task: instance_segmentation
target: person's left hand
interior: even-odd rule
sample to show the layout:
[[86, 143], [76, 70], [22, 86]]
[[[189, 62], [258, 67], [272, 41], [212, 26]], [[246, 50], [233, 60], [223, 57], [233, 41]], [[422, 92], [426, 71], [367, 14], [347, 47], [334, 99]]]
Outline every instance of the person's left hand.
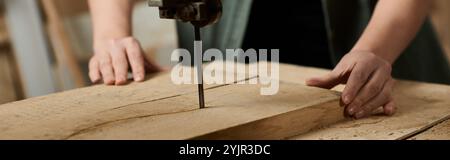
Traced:
[[395, 81], [391, 76], [392, 65], [387, 61], [370, 52], [358, 51], [348, 53], [342, 59], [332, 72], [322, 77], [312, 78], [306, 81], [306, 85], [329, 89], [330, 89], [340, 84], [347, 84], [342, 94], [341, 102], [346, 106], [346, 113], [347, 115], [358, 119], [366, 117], [371, 115], [381, 107], [382, 107], [384, 114], [391, 115], [395, 113], [396, 109], [392, 95], [393, 86]]

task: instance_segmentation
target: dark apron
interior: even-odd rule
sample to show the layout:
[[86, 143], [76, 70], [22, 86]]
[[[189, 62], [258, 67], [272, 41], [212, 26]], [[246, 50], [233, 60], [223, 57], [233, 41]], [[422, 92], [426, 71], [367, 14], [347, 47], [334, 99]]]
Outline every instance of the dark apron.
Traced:
[[[393, 67], [393, 77], [401, 79], [437, 83], [450, 84], [450, 66], [437, 40], [433, 29], [431, 23], [427, 21], [411, 44], [398, 59]], [[331, 50], [331, 58], [335, 66], [340, 60], [354, 45], [364, 30], [370, 19], [372, 11], [376, 3], [374, 0], [322, 0], [324, 9], [329, 42]], [[251, 9], [252, 4], [252, 0], [223, 0], [224, 11], [222, 19], [218, 24], [207, 27], [202, 31], [203, 43], [203, 48], [217, 48], [223, 51], [228, 48], [229, 49], [241, 48]], [[182, 23], [178, 23], [179, 42], [180, 48], [185, 48], [192, 52], [193, 48], [193, 29], [190, 24]]]

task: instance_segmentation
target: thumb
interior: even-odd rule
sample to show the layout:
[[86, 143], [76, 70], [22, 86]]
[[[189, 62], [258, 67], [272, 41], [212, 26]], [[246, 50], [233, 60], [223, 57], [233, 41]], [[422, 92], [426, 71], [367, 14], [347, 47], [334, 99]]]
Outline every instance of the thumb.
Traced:
[[314, 77], [307, 80], [306, 81], [306, 85], [309, 86], [317, 87], [321, 88], [330, 89], [339, 84], [337, 81], [338, 81], [337, 77], [332, 76], [331, 74], [327, 74], [327, 75], [320, 77]]
[[306, 85], [309, 86], [317, 87], [321, 88], [330, 89], [342, 83], [344, 83], [343, 82], [345, 75], [339, 70], [333, 70], [333, 71], [323, 76], [319, 77], [314, 77], [306, 80]]

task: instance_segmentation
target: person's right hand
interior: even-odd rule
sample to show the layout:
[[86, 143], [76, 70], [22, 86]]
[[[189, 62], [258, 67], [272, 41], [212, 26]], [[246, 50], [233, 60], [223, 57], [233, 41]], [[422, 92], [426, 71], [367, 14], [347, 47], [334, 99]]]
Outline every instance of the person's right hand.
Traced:
[[146, 72], [147, 73], [157, 72], [162, 70], [160, 66], [145, 57], [143, 50], [138, 40], [132, 37], [119, 38], [121, 39], [105, 40], [104, 42], [100, 42], [96, 43], [94, 56], [90, 59], [89, 66], [89, 74], [90, 80], [94, 83], [99, 83], [102, 79], [104, 84], [111, 85], [121, 85], [126, 84], [128, 78], [128, 74], [130, 67], [131, 69], [134, 81], [140, 82], [144, 80]]

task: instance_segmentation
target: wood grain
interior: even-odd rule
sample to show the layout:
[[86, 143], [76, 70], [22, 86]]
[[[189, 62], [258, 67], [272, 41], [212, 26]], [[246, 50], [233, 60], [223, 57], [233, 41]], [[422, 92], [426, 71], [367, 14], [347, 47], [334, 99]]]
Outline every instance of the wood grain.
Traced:
[[[342, 118], [342, 109], [336, 104], [339, 97], [338, 93], [303, 86], [306, 78], [323, 75], [330, 71], [282, 64], [280, 68], [281, 91], [278, 95], [271, 97], [259, 97], [259, 85], [217, 85], [207, 86], [206, 97], [208, 109], [202, 110], [197, 110], [197, 94], [195, 85], [173, 85], [167, 73], [156, 76], [143, 83], [133, 83], [127, 86], [115, 87], [109, 87], [100, 85], [8, 104], [0, 106], [0, 139], [279, 139], [291, 137], [287, 139], [401, 139], [414, 138], [426, 133], [433, 126], [441, 128], [438, 133], [445, 133], [447, 127], [439, 127], [447, 123], [439, 124], [448, 119], [450, 112], [450, 86], [406, 81], [398, 81], [394, 92], [399, 108], [398, 113], [392, 117], [382, 116], [377, 116], [361, 120], [348, 120]], [[345, 86], [340, 86], [333, 89], [340, 91]], [[297, 133], [304, 133], [296, 136], [288, 136]]]
[[[281, 93], [275, 96], [259, 96], [259, 86], [249, 85], [234, 85], [221, 87], [209, 90], [205, 93], [209, 98], [206, 102], [208, 109], [198, 110], [196, 93], [158, 101], [131, 106], [103, 113], [109, 116], [97, 115], [101, 117], [115, 119], [122, 117], [121, 119], [93, 127], [71, 135], [68, 139], [283, 139], [299, 133], [303, 133], [317, 127], [334, 123], [343, 119], [342, 110], [338, 103], [338, 96], [334, 93], [317, 89], [305, 87], [300, 85], [282, 84]], [[310, 96], [318, 97], [312, 101]]]
[[154, 77], [143, 83], [133, 83], [127, 86], [115, 87], [95, 86], [7, 104], [0, 107], [0, 139], [282, 139], [306, 132], [312, 129], [334, 123], [343, 119], [342, 108], [338, 105], [339, 93], [290, 83], [280, 83], [280, 93], [275, 96], [260, 96], [260, 85], [206, 85], [206, 102], [208, 109], [198, 110], [198, 99], [195, 85], [173, 85], [168, 74], [164, 73]]

